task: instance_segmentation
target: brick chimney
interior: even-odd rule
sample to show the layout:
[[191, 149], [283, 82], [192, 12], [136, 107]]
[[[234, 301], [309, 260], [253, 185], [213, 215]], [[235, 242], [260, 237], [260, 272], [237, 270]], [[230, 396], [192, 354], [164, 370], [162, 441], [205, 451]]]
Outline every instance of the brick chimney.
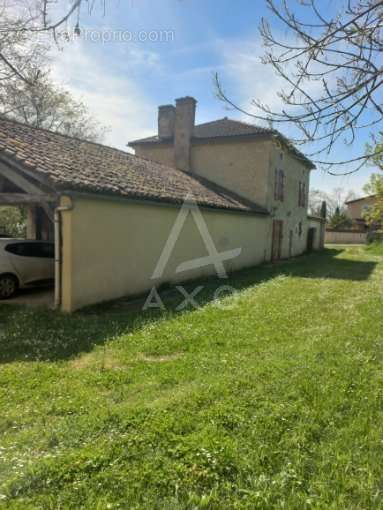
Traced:
[[175, 127], [174, 142], [175, 164], [176, 168], [187, 172], [191, 172], [191, 140], [193, 133], [195, 122], [196, 100], [191, 97], [184, 97], [176, 100]]
[[159, 106], [158, 113], [158, 135], [159, 139], [166, 139], [174, 137], [175, 128], [176, 110], [173, 105], [163, 105]]

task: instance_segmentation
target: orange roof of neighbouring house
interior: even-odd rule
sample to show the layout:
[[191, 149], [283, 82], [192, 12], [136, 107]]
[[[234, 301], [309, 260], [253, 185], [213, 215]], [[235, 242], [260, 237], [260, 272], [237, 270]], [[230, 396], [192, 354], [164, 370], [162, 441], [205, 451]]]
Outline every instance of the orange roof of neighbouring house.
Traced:
[[346, 205], [349, 204], [356, 202], [361, 201], [372, 198], [374, 198], [378, 195], [374, 194], [372, 195], [370, 195], [359, 198], [353, 199], [346, 202], [345, 203]]

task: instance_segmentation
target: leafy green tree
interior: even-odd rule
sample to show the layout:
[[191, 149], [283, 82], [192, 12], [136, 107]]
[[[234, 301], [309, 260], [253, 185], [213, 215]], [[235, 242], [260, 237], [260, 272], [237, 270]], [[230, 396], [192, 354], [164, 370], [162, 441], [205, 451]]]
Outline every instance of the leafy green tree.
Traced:
[[376, 199], [374, 204], [369, 207], [363, 214], [363, 217], [370, 226], [379, 229], [383, 229], [383, 132], [379, 132], [380, 139], [375, 139], [375, 143], [372, 147], [369, 143], [366, 148], [366, 152], [371, 151], [375, 153], [372, 164], [381, 171], [378, 173], [374, 173], [371, 175], [369, 183], [365, 185], [364, 190], [367, 195], [375, 195]]
[[19, 237], [24, 238], [26, 234], [26, 214], [24, 208], [17, 207], [11, 206], [0, 206], [0, 236]]
[[383, 229], [383, 174], [377, 174], [373, 173], [370, 178], [370, 182], [363, 188], [365, 192], [370, 195], [375, 195], [376, 199], [373, 205], [369, 206], [363, 214], [364, 218], [369, 225], [378, 229]]
[[351, 226], [351, 222], [349, 218], [345, 212], [341, 210], [341, 209], [338, 205], [333, 215], [331, 217], [328, 224], [330, 228], [336, 229], [339, 228], [343, 227], [343, 228]]

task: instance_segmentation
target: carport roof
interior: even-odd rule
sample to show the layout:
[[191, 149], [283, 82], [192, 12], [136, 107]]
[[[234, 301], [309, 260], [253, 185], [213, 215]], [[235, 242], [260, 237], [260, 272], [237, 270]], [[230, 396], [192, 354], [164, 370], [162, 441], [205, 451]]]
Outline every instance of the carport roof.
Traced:
[[198, 205], [219, 209], [266, 214], [267, 210], [260, 206], [239, 196], [232, 192], [207, 180], [126, 152], [114, 148], [32, 127], [9, 119], [0, 118], [0, 160], [17, 163], [19, 169], [23, 170], [42, 184], [58, 192], [67, 191], [82, 192], [178, 204], [182, 204], [187, 195], [191, 194]]

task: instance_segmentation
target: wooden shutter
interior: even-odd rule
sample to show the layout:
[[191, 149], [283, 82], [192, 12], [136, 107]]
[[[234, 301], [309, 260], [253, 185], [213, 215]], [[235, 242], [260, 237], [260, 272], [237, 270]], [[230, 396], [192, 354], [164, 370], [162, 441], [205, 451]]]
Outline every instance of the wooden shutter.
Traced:
[[280, 190], [279, 191], [279, 198], [282, 202], [284, 201], [284, 197], [285, 179], [285, 175], [283, 170], [280, 170], [279, 173], [280, 182], [279, 185]]
[[279, 170], [275, 169], [274, 187], [274, 200], [278, 201], [278, 171]]
[[283, 221], [281, 220], [273, 220], [272, 244], [272, 261], [280, 260], [282, 252], [283, 232]]
[[300, 181], [299, 184], [299, 206], [305, 207], [306, 205], [306, 183]]

